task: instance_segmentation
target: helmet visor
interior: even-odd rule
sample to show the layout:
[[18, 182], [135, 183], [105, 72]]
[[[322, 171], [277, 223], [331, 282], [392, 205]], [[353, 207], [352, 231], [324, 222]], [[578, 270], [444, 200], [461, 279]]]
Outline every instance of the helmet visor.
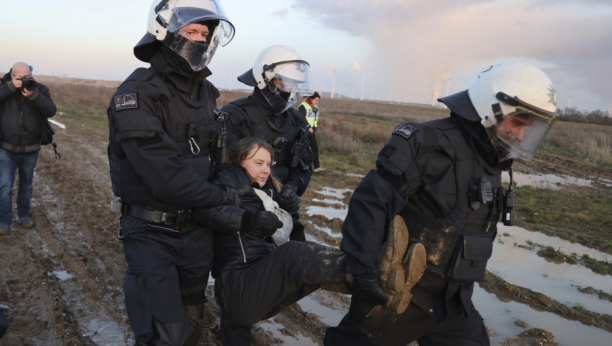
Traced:
[[[217, 0], [177, 0], [172, 7], [166, 5], [160, 9], [159, 13], [170, 11], [171, 15], [167, 25], [168, 33], [163, 42], [170, 48], [186, 60], [194, 71], [199, 71], [205, 68], [210, 62], [218, 47], [227, 45], [234, 37], [234, 28]], [[206, 26], [208, 33], [201, 27], [186, 27], [192, 24], [200, 24]], [[161, 15], [157, 17], [161, 21]], [[205, 33], [205, 37], [200, 36]], [[196, 30], [195, 35], [192, 31]]]
[[235, 31], [233, 26], [229, 20], [218, 0], [177, 0], [172, 8], [169, 9], [172, 13], [168, 27], [169, 33], [174, 33], [188, 25], [196, 23], [207, 25], [211, 36], [207, 37], [207, 42], [211, 43], [215, 38], [220, 46], [225, 46], [233, 39]]
[[549, 112], [538, 108], [526, 103], [515, 97], [511, 98], [500, 92], [494, 100], [489, 114], [485, 117], [485, 121], [484, 125], [491, 140], [498, 152], [501, 161], [517, 157], [526, 160], [530, 160], [533, 156], [538, 147], [554, 123], [557, 117], [556, 113]]
[[298, 96], [311, 96], [314, 92], [312, 87], [310, 69], [308, 62], [299, 60], [274, 63], [275, 64], [264, 66], [264, 79], [267, 85], [262, 91], [268, 101], [274, 109], [276, 113], [281, 113], [285, 111], [298, 101]]

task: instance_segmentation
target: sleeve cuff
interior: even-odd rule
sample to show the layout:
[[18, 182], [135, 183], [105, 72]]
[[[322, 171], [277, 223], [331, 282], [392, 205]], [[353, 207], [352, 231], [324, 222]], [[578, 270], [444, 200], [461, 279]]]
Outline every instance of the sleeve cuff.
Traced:
[[30, 100], [34, 100], [39, 95], [38, 88], [37, 88], [29, 95], [25, 97]]

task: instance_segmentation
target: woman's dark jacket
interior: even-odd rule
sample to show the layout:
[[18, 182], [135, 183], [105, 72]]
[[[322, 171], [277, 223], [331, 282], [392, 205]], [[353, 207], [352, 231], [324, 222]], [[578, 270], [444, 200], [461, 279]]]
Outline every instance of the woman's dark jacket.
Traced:
[[263, 203], [254, 190], [246, 173], [241, 167], [234, 165], [219, 167], [212, 176], [211, 183], [217, 185], [225, 185], [230, 187], [242, 194], [242, 208], [227, 205], [204, 209], [196, 209], [193, 214], [196, 223], [214, 229], [215, 233], [214, 250], [214, 262], [212, 276], [216, 278], [222, 271], [245, 268], [256, 262], [274, 250], [275, 246], [267, 236], [266, 240], [258, 231], [251, 228], [253, 216], [257, 211], [265, 211]]
[[10, 147], [10, 151], [18, 153], [31, 152], [40, 150], [40, 146], [41, 122], [50, 117], [54, 116], [57, 110], [51, 98], [47, 87], [39, 83], [33, 93], [28, 96], [23, 96], [20, 90], [16, 89], [9, 79], [3, 78], [3, 82], [0, 88], [0, 141], [4, 142], [5, 149]]

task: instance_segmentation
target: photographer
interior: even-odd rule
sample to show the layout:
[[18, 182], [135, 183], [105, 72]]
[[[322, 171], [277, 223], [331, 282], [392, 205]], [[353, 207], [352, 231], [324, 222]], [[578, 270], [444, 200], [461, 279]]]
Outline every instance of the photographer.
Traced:
[[33, 222], [29, 216], [32, 191], [33, 172], [37, 163], [38, 153], [40, 149], [41, 122], [55, 115], [56, 107], [50, 96], [48, 88], [32, 79], [30, 65], [20, 62], [15, 64], [11, 70], [10, 81], [0, 86], [0, 235], [5, 234], [10, 230], [12, 219], [12, 191], [16, 170], [19, 169], [19, 186], [17, 200], [17, 209], [20, 223], [27, 228], [33, 227]]

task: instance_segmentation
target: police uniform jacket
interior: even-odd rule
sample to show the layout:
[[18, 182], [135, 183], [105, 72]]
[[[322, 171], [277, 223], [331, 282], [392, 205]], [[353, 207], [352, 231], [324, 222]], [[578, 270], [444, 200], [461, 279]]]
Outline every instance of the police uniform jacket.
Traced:
[[305, 119], [299, 112], [291, 108], [281, 114], [276, 114], [257, 86], [252, 95], [247, 98], [232, 101], [221, 109], [230, 114], [227, 123], [227, 130], [228, 134], [227, 141], [228, 146], [243, 138], [250, 137], [258, 137], [272, 144], [279, 137], [285, 138], [287, 142], [282, 150], [275, 157], [276, 164], [271, 168], [276, 177], [284, 184], [290, 184], [297, 188], [296, 193], [301, 196], [305, 191], [311, 179], [313, 154], [307, 145], [303, 157], [304, 163], [308, 166], [308, 170], [304, 171], [299, 166], [293, 169], [289, 167], [291, 159], [290, 149], [298, 138], [300, 129], [307, 126]]
[[40, 150], [40, 142], [42, 122], [55, 115], [57, 110], [55, 105], [51, 98], [48, 88], [42, 84], [37, 83], [37, 88], [28, 96], [23, 96], [20, 90], [17, 90], [13, 84], [7, 80], [0, 87], [0, 139], [3, 148], [16, 153], [21, 153], [32, 152]]
[[223, 198], [223, 190], [207, 182], [211, 171], [210, 137], [214, 129], [216, 101], [219, 91], [206, 79], [211, 73], [208, 68], [194, 74], [183, 60], [164, 46], [159, 50], [151, 59], [151, 67], [138, 69], [119, 87], [112, 100], [108, 112], [110, 130], [108, 151], [113, 192], [129, 204], [164, 211], [174, 211], [196, 207], [216, 206]]
[[[341, 249], [348, 255], [347, 272], [356, 275], [362, 274], [369, 275], [377, 274], [380, 264], [380, 248], [385, 238], [388, 221], [400, 214], [408, 226], [411, 244], [422, 243], [427, 251], [427, 269], [423, 277], [412, 290], [413, 302], [439, 323], [445, 321], [449, 308], [462, 309], [467, 313], [474, 311], [471, 300], [474, 282], [482, 279], [487, 260], [491, 254], [501, 202], [501, 168], [495, 150], [491, 144], [483, 127], [478, 123], [471, 123], [452, 113], [451, 117], [422, 124], [406, 123], [398, 126], [378, 157], [375, 170], [370, 171], [355, 191], [349, 204], [348, 214], [342, 228], [343, 238]], [[495, 199], [490, 203], [473, 203], [473, 183], [483, 179], [489, 180]]]
[[226, 205], [204, 209], [196, 209], [193, 214], [196, 223], [215, 229], [213, 277], [218, 277], [222, 272], [235, 269], [246, 268], [264, 257], [276, 248], [269, 237], [265, 237], [259, 232], [251, 227], [253, 217], [256, 212], [265, 210], [263, 203], [254, 190], [244, 169], [234, 165], [225, 165], [216, 170], [211, 180], [212, 184], [228, 186], [242, 194], [241, 207]]

